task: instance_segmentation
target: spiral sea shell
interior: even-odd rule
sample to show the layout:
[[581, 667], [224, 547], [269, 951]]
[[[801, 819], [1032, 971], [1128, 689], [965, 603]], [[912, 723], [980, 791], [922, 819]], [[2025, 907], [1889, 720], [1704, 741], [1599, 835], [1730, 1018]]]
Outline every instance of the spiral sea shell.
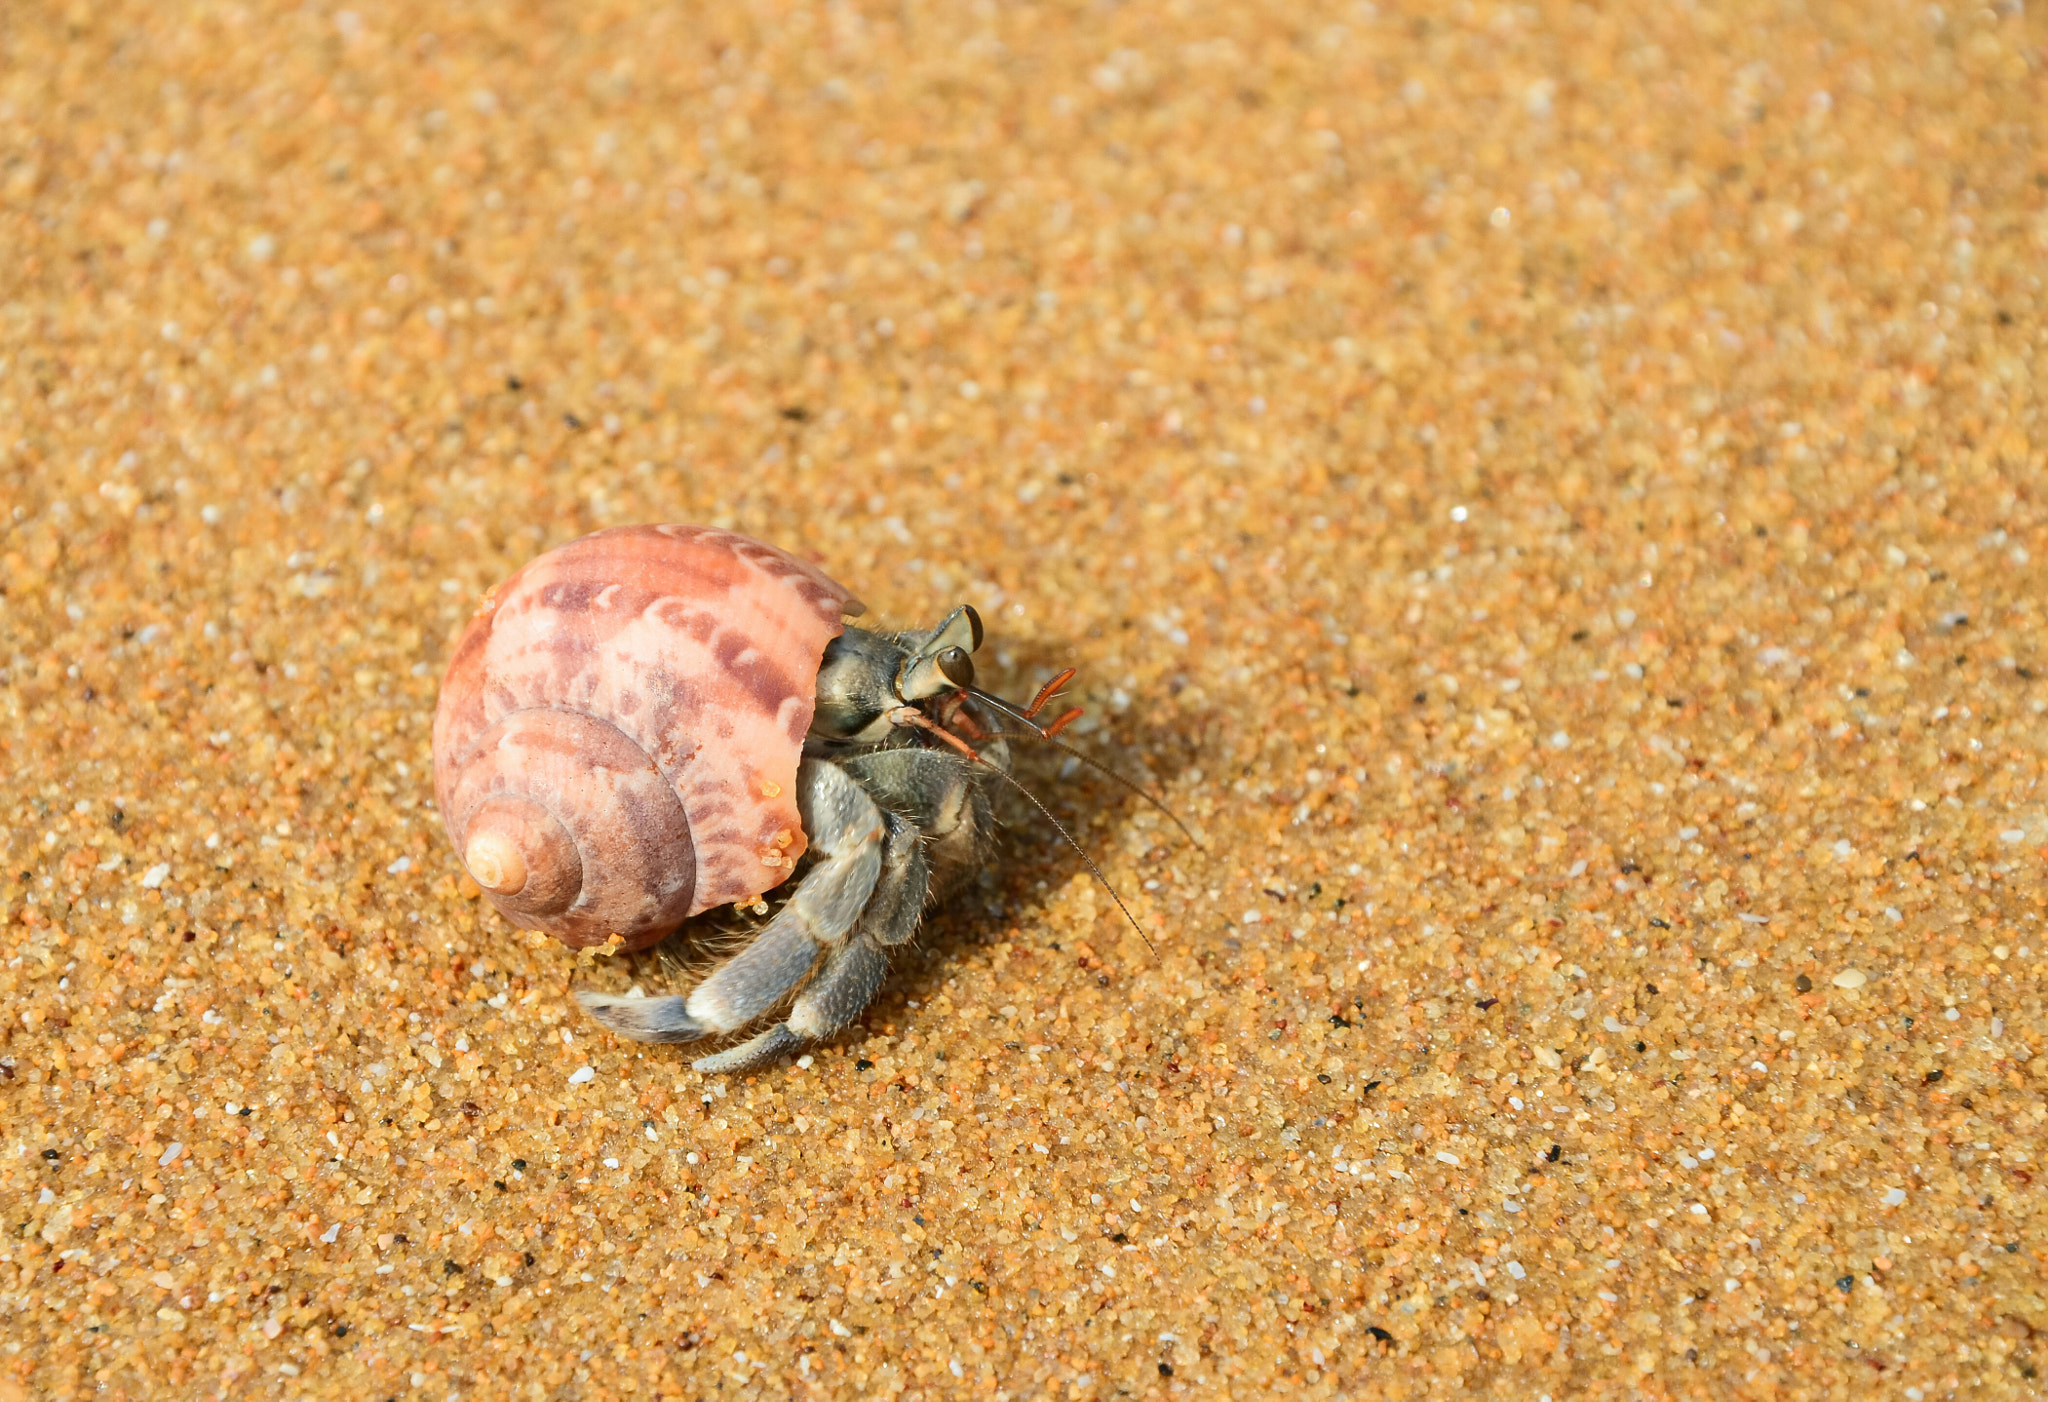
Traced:
[[465, 630], [444, 679], [433, 733], [436, 797], [447, 831], [471, 876], [514, 925], [548, 931], [573, 947], [601, 943], [616, 932], [630, 949], [652, 944], [690, 914], [754, 898], [784, 880], [806, 844], [795, 803], [795, 782], [824, 649], [859, 605], [822, 571], [780, 550], [732, 532], [683, 524], [601, 530], [538, 557], [493, 592]]

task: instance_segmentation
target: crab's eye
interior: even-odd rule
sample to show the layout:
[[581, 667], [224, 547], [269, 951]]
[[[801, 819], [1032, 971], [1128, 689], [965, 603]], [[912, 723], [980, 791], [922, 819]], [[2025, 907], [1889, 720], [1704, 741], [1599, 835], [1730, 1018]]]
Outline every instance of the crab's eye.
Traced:
[[972, 684], [975, 676], [975, 669], [972, 659], [964, 649], [953, 647], [939, 653], [934, 660], [942, 675], [955, 686], [964, 688]]

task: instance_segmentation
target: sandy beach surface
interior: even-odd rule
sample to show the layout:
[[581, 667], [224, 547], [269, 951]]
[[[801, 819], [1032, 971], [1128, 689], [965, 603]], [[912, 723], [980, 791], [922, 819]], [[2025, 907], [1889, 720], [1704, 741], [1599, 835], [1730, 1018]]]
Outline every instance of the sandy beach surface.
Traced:
[[[2048, 364], [2048, 29], [2021, 4], [1304, 3], [106, 4], [25, 1], [0, 26], [0, 1398], [1906, 1398], [2041, 1396], [2048, 1359], [2043, 743], [2048, 737]], [[486, 590], [544, 547], [641, 520], [726, 525], [798, 552], [905, 627], [969, 601], [989, 623], [982, 677], [1015, 696], [1073, 665], [1078, 747], [1155, 788], [1202, 839], [1057, 752], [1025, 752], [1019, 771], [1104, 867], [1145, 939], [1046, 826], [1019, 812], [1000, 860], [930, 924], [859, 1025], [795, 1064], [727, 1080], [597, 1030], [570, 991], [673, 983], [659, 961], [579, 954], [506, 925], [465, 878], [433, 809], [429, 725], [451, 642]]]

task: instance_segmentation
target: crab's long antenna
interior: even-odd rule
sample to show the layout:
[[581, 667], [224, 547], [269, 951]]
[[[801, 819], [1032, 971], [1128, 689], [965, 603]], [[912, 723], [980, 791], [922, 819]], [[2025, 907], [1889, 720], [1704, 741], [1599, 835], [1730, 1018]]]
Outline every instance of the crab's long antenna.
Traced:
[[1043, 736], [1044, 732], [1034, 721], [1035, 710], [1022, 709], [1001, 697], [971, 685], [965, 688], [966, 692], [976, 699], [986, 702], [1011, 718], [1031, 728], [1034, 733]]
[[1134, 781], [1076, 748], [1036, 728], [1018, 731], [998, 730], [992, 733], [1003, 738], [1035, 740], [1049, 745], [1074, 758], [1152, 805], [1169, 818], [1197, 850], [1207, 852], [1206, 847], [1193, 833], [1187, 824], [1162, 800]]
[[[1042, 729], [1033, 723], [1028, 710], [1020, 710], [1002, 698], [970, 685], [966, 693], [996, 708], [1011, 718], [1025, 723], [1023, 731], [997, 731], [997, 735], [1011, 739], [1039, 741], [1078, 759], [1093, 771], [1122, 785], [1169, 817], [1197, 851], [1208, 851], [1200, 839], [1161, 798], [1134, 780], [1129, 780], [1098, 759], [1093, 759], [1057, 736], [1058, 726]], [[1062, 677], [1056, 677], [1050, 685], [1057, 684]]]
[[1150, 951], [1156, 956], [1156, 950], [1141, 926], [1106, 876], [1086, 850], [1030, 790], [1000, 767], [990, 764], [989, 770], [999, 776], [1031, 802], [1066, 842], [1072, 847], [1103, 886]]

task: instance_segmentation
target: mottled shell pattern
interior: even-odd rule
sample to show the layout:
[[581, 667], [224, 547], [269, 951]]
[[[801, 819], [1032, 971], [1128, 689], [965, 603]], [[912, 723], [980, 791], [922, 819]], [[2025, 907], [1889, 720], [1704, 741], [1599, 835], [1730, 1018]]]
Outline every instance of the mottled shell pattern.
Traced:
[[447, 830], [473, 879], [515, 925], [547, 931], [572, 946], [599, 944], [618, 933], [628, 949], [651, 945], [692, 914], [757, 897], [786, 879], [806, 844], [795, 799], [797, 769], [814, 708], [817, 674], [824, 649], [861, 605], [817, 568], [775, 548], [733, 532], [681, 524], [602, 530], [537, 557], [489, 596], [462, 636], [444, 679], [433, 734], [436, 796]]

